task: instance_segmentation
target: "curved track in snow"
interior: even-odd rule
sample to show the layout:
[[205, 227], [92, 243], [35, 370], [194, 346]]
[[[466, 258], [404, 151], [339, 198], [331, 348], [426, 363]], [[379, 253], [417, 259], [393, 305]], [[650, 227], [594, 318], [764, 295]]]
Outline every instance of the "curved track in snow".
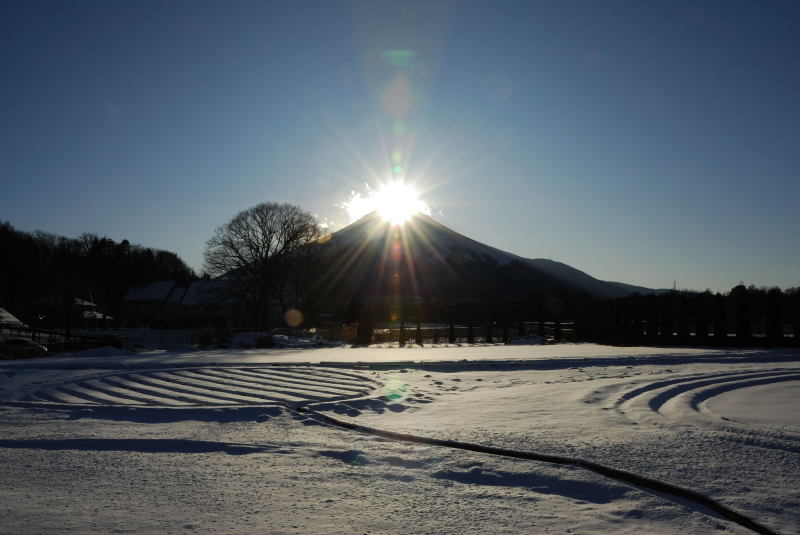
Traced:
[[47, 384], [16, 397], [13, 401], [27, 403], [92, 406], [169, 407], [225, 406], [277, 404], [290, 406], [315, 402], [351, 399], [368, 395], [376, 388], [376, 383], [360, 372], [306, 367], [252, 367], [230, 368], [197, 367], [193, 368], [134, 370], [123, 372], [118, 371], [89, 375], [62, 382]]
[[306, 415], [318, 421], [351, 431], [403, 442], [415, 443], [476, 452], [505, 457], [543, 462], [561, 465], [569, 465], [584, 469], [616, 480], [658, 493], [669, 495], [675, 498], [687, 500], [706, 508], [733, 522], [762, 535], [778, 535], [776, 531], [709, 497], [692, 490], [651, 478], [579, 458], [500, 448], [478, 444], [395, 432], [364, 426], [341, 420], [301, 406], [297, 411], [302, 415]]
[[770, 436], [791, 442], [800, 443], [800, 434], [797, 430], [786, 427], [756, 426], [752, 422], [742, 423], [715, 413], [708, 408], [708, 402], [723, 394], [736, 394], [737, 390], [776, 383], [792, 381], [800, 381], [800, 372], [796, 369], [775, 368], [770, 370], [729, 372], [695, 375], [624, 386], [625, 390], [613, 400], [613, 408], [628, 419], [657, 425], [667, 420], [680, 424], [689, 424], [701, 427], [723, 428], [727, 431], [740, 432], [752, 435], [755, 429]]

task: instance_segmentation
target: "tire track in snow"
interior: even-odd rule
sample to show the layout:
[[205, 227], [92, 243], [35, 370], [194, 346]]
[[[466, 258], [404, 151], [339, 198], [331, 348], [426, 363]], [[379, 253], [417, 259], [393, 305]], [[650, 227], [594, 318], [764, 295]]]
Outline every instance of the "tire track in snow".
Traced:
[[421, 444], [482, 453], [504, 457], [529, 460], [578, 467], [630, 485], [656, 493], [692, 502], [708, 509], [741, 526], [763, 535], [779, 535], [777, 532], [731, 508], [724, 505], [709, 497], [692, 490], [644, 476], [578, 458], [499, 448], [477, 444], [401, 433], [360, 425], [338, 419], [305, 407], [294, 409], [287, 406], [287, 410], [342, 429], [402, 442]]

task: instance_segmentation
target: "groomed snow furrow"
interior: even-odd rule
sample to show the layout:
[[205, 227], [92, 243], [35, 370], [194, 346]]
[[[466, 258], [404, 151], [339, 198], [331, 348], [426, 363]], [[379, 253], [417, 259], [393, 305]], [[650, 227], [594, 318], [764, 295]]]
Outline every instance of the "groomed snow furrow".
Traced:
[[670, 387], [660, 391], [649, 400], [649, 405], [653, 411], [659, 412], [663, 406], [671, 400], [684, 393], [698, 390], [707, 387], [727, 383], [738, 384], [740, 388], [748, 386], [751, 384], [758, 384], [757, 381], [763, 378], [770, 378], [793, 372], [775, 373], [740, 374], [728, 376], [724, 378], [710, 379], [690, 382]]
[[703, 403], [718, 395], [739, 389], [777, 382], [800, 380], [800, 374], [795, 370], [777, 369], [764, 372], [744, 372], [693, 376], [665, 381], [657, 381], [634, 389], [624, 393], [614, 402], [614, 408], [629, 419], [657, 424], [660, 419], [667, 418], [683, 424], [706, 425], [732, 425], [729, 421], [721, 422], [720, 418], [712, 413], [703, 409]]
[[138, 381], [139, 385], [155, 386], [164, 391], [171, 391], [184, 394], [187, 401], [197, 403], [202, 403], [207, 402], [219, 404], [235, 404], [248, 401], [257, 402], [260, 398], [242, 396], [224, 389], [215, 389], [189, 384], [178, 380], [173, 376], [161, 376], [158, 371], [153, 373], [147, 373], [131, 375], [129, 379], [134, 379]]
[[217, 373], [214, 371], [198, 370], [189, 372], [180, 372], [181, 377], [186, 377], [208, 379], [223, 385], [227, 385], [246, 389], [269, 390], [296, 395], [302, 394], [306, 399], [316, 399], [320, 398], [324, 399], [331, 396], [341, 396], [343, 392], [318, 387], [312, 384], [292, 383], [288, 383], [279, 379], [265, 379], [257, 382], [245, 380], [224, 373]]
[[254, 402], [266, 399], [274, 401], [284, 401], [288, 400], [301, 401], [306, 397], [298, 397], [296, 392], [290, 391], [281, 391], [270, 387], [265, 383], [255, 384], [242, 382], [224, 375], [218, 375], [198, 370], [197, 371], [176, 373], [167, 377], [163, 377], [162, 381], [171, 381], [182, 386], [200, 391], [207, 391], [234, 394], [243, 400]]
[[291, 391], [306, 392], [312, 395], [328, 397], [333, 396], [362, 395], [367, 392], [366, 390], [344, 389], [337, 389], [329, 385], [320, 386], [316, 384], [304, 384], [299, 381], [286, 381], [281, 379], [271, 380], [250, 377], [235, 373], [231, 373], [224, 370], [197, 370], [196, 374], [208, 377], [217, 380], [224, 381], [228, 384], [234, 384], [252, 388], [264, 389], [269, 390], [275, 387], [279, 387]]
[[265, 388], [249, 388], [233, 382], [222, 379], [211, 379], [209, 380], [190, 371], [178, 371], [170, 379], [179, 384], [196, 386], [214, 391], [223, 392], [229, 392], [241, 395], [258, 397], [263, 395], [264, 391], [275, 395], [270, 397], [282, 398], [288, 401], [298, 401], [311, 400], [316, 401], [322, 399], [328, 396], [319, 396], [311, 395], [304, 390], [300, 389], [281, 389], [276, 385], [272, 385], [269, 389]]
[[[288, 388], [298, 388], [311, 389], [314, 385], [308, 384], [298, 380], [286, 380], [281, 378], [271, 379], [267, 379], [262, 376], [249, 373], [238, 370], [233, 371], [222, 369], [206, 369], [204, 370], [195, 370], [194, 373], [205, 376], [209, 376], [216, 379], [232, 381], [238, 384], [246, 385], [252, 387], [254, 386], [262, 388], [266, 386], [275, 385]], [[314, 390], [327, 393], [324, 388], [319, 388], [313, 387]]]
[[745, 381], [743, 384], [739, 382], [727, 383], [720, 385], [713, 385], [693, 393], [690, 402], [691, 407], [695, 410], [699, 410], [703, 407], [701, 404], [715, 396], [737, 389], [744, 387], [748, 387], [787, 381], [796, 381], [800, 380], [800, 373], [787, 373], [754, 380]]
[[110, 383], [106, 382], [101, 379], [90, 379], [83, 382], [88, 386], [98, 392], [106, 393], [113, 396], [118, 399], [120, 404], [140, 405], [147, 405], [150, 400], [144, 400], [141, 396]]
[[75, 404], [82, 405], [88, 403], [94, 403], [81, 397], [77, 397], [54, 388], [49, 388], [37, 392], [28, 396], [24, 401], [32, 401], [37, 402], [42, 401], [47, 402], [69, 404]]
[[[729, 377], [740, 378], [744, 372], [727, 372], [722, 373], [703, 375], [694, 375], [676, 379], [672, 379], [664, 381], [656, 381], [626, 392], [617, 400], [616, 404], [619, 405], [627, 401], [652, 391], [662, 389], [673, 385], [687, 383], [700, 380], [719, 379], [724, 380]], [[748, 374], [757, 376], [762, 375], [771, 374], [778, 370], [773, 371]]]
[[352, 373], [343, 372], [339, 370], [325, 370], [310, 368], [266, 368], [262, 369], [254, 368], [244, 370], [263, 376], [280, 376], [298, 378], [309, 381], [361, 388], [373, 388], [370, 384], [371, 380], [365, 376], [359, 376]]
[[317, 390], [332, 389], [339, 393], [362, 393], [367, 392], [373, 388], [362, 381], [361, 384], [355, 384], [348, 381], [340, 381], [319, 379], [315, 376], [311, 374], [297, 373], [292, 374], [286, 373], [258, 373], [247, 370], [211, 369], [199, 370], [204, 373], [219, 374], [229, 374], [237, 377], [244, 381], [245, 380], [261, 383], [267, 378], [291, 385], [297, 384], [306, 386], [313, 385], [317, 385]]
[[75, 382], [58, 388], [64, 390], [68, 390], [70, 394], [86, 399], [88, 401], [99, 404], [145, 404], [144, 402], [128, 397], [117, 396], [109, 393], [107, 389], [94, 387], [86, 382]]
[[260, 369], [251, 367], [243, 368], [217, 368], [146, 369], [119, 373], [96, 374], [57, 384], [50, 384], [17, 398], [22, 402], [85, 405], [161, 406], [166, 407], [292, 404], [343, 400], [365, 396], [375, 389], [375, 381], [359, 373], [293, 367]]
[[191, 405], [203, 402], [207, 404], [225, 404], [225, 400], [203, 396], [198, 392], [182, 388], [170, 382], [160, 383], [142, 375], [131, 374], [119, 377], [115, 376], [105, 378], [106, 381], [111, 382], [131, 391], [138, 393], [145, 399], [149, 399], [166, 404]]

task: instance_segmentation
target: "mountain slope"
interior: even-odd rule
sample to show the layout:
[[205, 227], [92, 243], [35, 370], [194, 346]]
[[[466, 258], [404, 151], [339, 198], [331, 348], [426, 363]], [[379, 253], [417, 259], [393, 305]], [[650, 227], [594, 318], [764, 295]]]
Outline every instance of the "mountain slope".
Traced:
[[424, 215], [418, 214], [401, 227], [392, 226], [373, 213], [333, 234], [325, 245], [327, 274], [325, 278], [336, 286], [336, 293], [360, 296], [364, 298], [380, 298], [394, 295], [454, 301], [470, 301], [525, 300], [532, 294], [543, 296], [562, 294], [587, 294], [599, 298], [621, 297], [635, 291], [646, 293], [654, 290], [614, 282], [602, 281], [565, 264], [547, 259], [529, 259], [497, 249], [462, 235]]

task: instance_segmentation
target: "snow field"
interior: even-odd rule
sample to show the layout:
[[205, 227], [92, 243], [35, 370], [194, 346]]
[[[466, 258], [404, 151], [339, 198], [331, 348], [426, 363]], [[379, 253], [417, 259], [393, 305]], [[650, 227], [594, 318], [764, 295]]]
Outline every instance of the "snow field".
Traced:
[[[797, 420], [800, 355], [789, 352], [693, 350], [567, 346], [516, 348], [482, 346], [473, 348], [321, 349], [310, 351], [261, 351], [132, 354], [4, 363], [0, 368], [0, 463], [9, 469], [0, 471], [0, 533], [372, 533], [748, 533], [752, 532], [693, 502], [643, 489], [578, 468], [385, 439], [323, 425], [316, 413], [380, 429], [523, 451], [580, 458], [699, 492], [781, 533], [797, 533], [800, 522], [800, 427]], [[336, 367], [289, 364], [320, 356], [340, 359]], [[390, 364], [399, 355], [422, 355], [417, 364]], [[344, 363], [346, 355], [356, 362], [371, 354], [387, 364]], [[437, 351], [447, 363], [432, 360]], [[480, 360], [493, 351], [495, 360]], [[287, 363], [273, 365], [280, 355]]]
[[[451, 533], [677, 533], [748, 532], [712, 515], [581, 470], [390, 441], [344, 432], [304, 420], [283, 410], [270, 413], [263, 421], [209, 422], [192, 421], [140, 424], [114, 418], [98, 419], [95, 413], [37, 411], [15, 407], [0, 411], [0, 420], [12, 438], [0, 439], [0, 454], [7, 469], [0, 473], [0, 532], [21, 534], [36, 533], [94, 534], [111, 533], [177, 534], [181, 533], [270, 534], [323, 533], [340, 534]], [[27, 426], [6, 426], [7, 422], [28, 419]], [[76, 425], [84, 438], [74, 438]]]
[[[796, 483], [800, 470], [800, 428], [797, 424], [798, 397], [789, 397], [800, 383], [800, 367], [796, 364], [776, 366], [765, 363], [717, 365], [687, 363], [679, 366], [638, 365], [568, 367], [560, 370], [510, 369], [493, 370], [490, 365], [474, 371], [467, 365], [445, 371], [413, 370], [383, 372], [385, 382], [401, 377], [408, 385], [409, 396], [422, 395], [436, 399], [435, 403], [415, 405], [388, 415], [365, 410], [353, 422], [390, 431], [537, 453], [575, 457], [699, 492], [781, 533], [797, 533], [800, 522], [800, 493]], [[710, 407], [735, 407], [736, 394], [750, 395], [751, 389], [769, 388], [774, 409], [762, 404], [757, 414], [770, 413], [768, 424], [719, 417]], [[341, 410], [332, 416], [340, 418], [348, 413]]]

